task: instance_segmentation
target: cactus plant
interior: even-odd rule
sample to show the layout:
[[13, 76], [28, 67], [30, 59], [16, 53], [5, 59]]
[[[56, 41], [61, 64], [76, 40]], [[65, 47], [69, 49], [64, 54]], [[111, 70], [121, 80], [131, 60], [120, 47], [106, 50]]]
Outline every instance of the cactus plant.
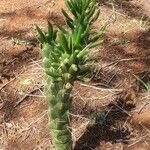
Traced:
[[50, 22], [48, 22], [48, 32], [43, 32], [37, 25], [37, 30], [39, 34], [38, 38], [41, 44], [42, 50], [41, 52], [43, 60], [43, 64], [45, 71], [46, 84], [45, 85], [45, 91], [46, 99], [48, 107], [49, 125], [50, 130], [53, 144], [56, 150], [72, 150], [72, 143], [71, 132], [69, 111], [71, 103], [71, 99], [70, 94], [74, 84], [75, 80], [82, 80], [85, 76], [87, 72], [87, 68], [86, 66], [89, 60], [88, 53], [89, 49], [98, 45], [102, 43], [101, 37], [105, 29], [105, 25], [100, 29], [98, 33], [94, 31], [94, 35], [91, 36], [91, 30], [92, 32], [91, 26], [97, 19], [100, 13], [101, 12], [97, 9], [96, 0], [65, 0], [66, 5], [71, 13], [73, 17], [70, 17], [65, 10], [62, 9], [62, 12], [66, 20], [66, 22], [69, 28], [67, 30], [59, 26], [59, 31], [54, 29]]

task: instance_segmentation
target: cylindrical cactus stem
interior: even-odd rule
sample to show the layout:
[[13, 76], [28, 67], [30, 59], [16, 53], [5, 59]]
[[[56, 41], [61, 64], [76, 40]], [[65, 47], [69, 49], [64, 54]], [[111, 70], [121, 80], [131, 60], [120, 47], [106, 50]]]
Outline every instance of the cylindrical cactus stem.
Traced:
[[[72, 150], [72, 143], [70, 121], [69, 114], [69, 110], [71, 103], [70, 93], [72, 89], [73, 85], [76, 80], [83, 80], [88, 73], [87, 69], [83, 70], [83, 66], [86, 65], [89, 60], [87, 56], [88, 54], [88, 50], [102, 43], [100, 39], [102, 34], [97, 35], [95, 31], [90, 37], [91, 32], [90, 31], [91, 27], [89, 26], [95, 22], [99, 15], [99, 11], [96, 11], [97, 7], [96, 0], [65, 0], [66, 5], [74, 17], [70, 17], [63, 9], [62, 11], [66, 19], [66, 21], [71, 30], [70, 29], [66, 31], [64, 28], [59, 27], [60, 31], [59, 35], [56, 34], [57, 32], [49, 22], [48, 25], [48, 29], [47, 33], [41, 31], [41, 29], [37, 26], [37, 30], [40, 36], [38, 39], [42, 45], [42, 52], [41, 52], [43, 60], [43, 65], [46, 75], [46, 80], [45, 93], [48, 106], [49, 126], [51, 134], [52, 141], [55, 148], [55, 150]], [[104, 28], [102, 31], [104, 32]]]
[[[55, 148], [55, 150], [72, 150], [72, 144], [71, 131], [69, 114], [69, 110], [71, 103], [70, 93], [72, 88], [72, 87], [67, 85], [67, 89], [66, 86], [66, 85], [61, 82], [53, 82], [54, 86], [49, 88], [45, 87], [46, 92], [46, 98], [48, 105], [48, 110], [49, 122], [49, 126], [51, 134], [53, 144]], [[47, 87], [49, 85], [48, 83]]]

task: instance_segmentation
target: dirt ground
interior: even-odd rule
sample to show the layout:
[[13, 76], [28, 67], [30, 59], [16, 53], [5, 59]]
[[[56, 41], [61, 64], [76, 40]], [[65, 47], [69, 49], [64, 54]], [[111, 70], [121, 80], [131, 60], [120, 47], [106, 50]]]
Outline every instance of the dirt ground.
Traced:
[[[135, 76], [139, 77], [146, 83], [150, 82], [150, 2], [147, 0], [97, 0], [99, 6], [101, 10], [101, 15], [93, 27], [97, 27], [108, 20], [110, 22], [104, 37], [104, 45], [92, 50], [92, 54], [98, 58], [96, 65], [96, 70], [93, 75], [90, 84], [76, 83], [72, 93], [73, 97], [73, 102], [71, 110], [74, 150], [150, 150], [150, 92], [144, 89]], [[60, 11], [62, 7], [66, 9], [63, 0], [52, 1], [48, 0], [38, 1], [40, 0], [1, 0], [0, 3], [0, 90], [0, 150], [53, 150], [47, 125], [48, 121], [47, 116], [47, 108], [44, 100], [43, 87], [44, 80], [43, 75], [43, 70], [41, 66], [41, 61], [39, 45], [36, 39], [36, 33], [34, 24], [38, 24], [41, 28], [46, 29], [48, 19], [52, 24], [65, 26], [65, 22]], [[112, 9], [112, 3], [115, 9], [115, 14]]]

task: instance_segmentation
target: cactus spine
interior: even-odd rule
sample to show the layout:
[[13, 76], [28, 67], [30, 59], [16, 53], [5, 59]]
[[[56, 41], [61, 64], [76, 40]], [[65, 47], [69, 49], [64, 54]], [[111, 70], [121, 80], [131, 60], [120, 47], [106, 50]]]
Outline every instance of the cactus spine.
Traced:
[[37, 25], [37, 30], [39, 34], [38, 38], [42, 46], [42, 52], [41, 50], [43, 61], [43, 65], [45, 69], [46, 78], [45, 91], [46, 99], [48, 107], [49, 125], [50, 130], [53, 144], [56, 150], [72, 150], [72, 143], [70, 122], [69, 111], [71, 103], [71, 99], [70, 94], [75, 81], [79, 79], [83, 79], [87, 72], [86, 65], [89, 60], [88, 54], [88, 50], [93, 47], [97, 45], [102, 43], [101, 36], [103, 32], [105, 27], [101, 28], [101, 31], [98, 35], [96, 31], [94, 36], [90, 36], [91, 27], [92, 23], [96, 21], [100, 13], [97, 9], [96, 0], [64, 0], [69, 10], [73, 15], [71, 18], [66, 12], [66, 11], [62, 9], [62, 12], [66, 20], [66, 22], [69, 28], [66, 32], [65, 28], [59, 27], [59, 34], [57, 34], [57, 30], [54, 30], [53, 26], [48, 22], [48, 30], [46, 33], [41, 31], [41, 30]]

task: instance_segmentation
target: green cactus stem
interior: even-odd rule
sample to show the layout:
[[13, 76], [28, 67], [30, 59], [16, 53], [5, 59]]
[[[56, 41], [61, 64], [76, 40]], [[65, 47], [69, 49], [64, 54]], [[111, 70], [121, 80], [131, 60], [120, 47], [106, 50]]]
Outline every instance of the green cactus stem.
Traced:
[[55, 150], [72, 150], [72, 141], [71, 134], [70, 117], [69, 112], [71, 104], [71, 99], [70, 94], [72, 90], [75, 80], [84, 80], [84, 77], [86, 77], [88, 70], [86, 67], [89, 60], [88, 53], [89, 49], [98, 45], [102, 43], [101, 37], [104, 32], [105, 27], [102, 27], [100, 31], [94, 32], [94, 36], [90, 34], [92, 30], [91, 25], [96, 21], [99, 16], [100, 12], [97, 8], [96, 1], [94, 0], [64, 0], [67, 6], [73, 17], [70, 17], [65, 10], [62, 9], [62, 12], [66, 20], [66, 22], [69, 28], [67, 30], [59, 26], [59, 33], [53, 27], [49, 21], [48, 24], [48, 32], [43, 32], [37, 25], [37, 30], [39, 34], [38, 40], [41, 44], [42, 49], [41, 53], [43, 60], [43, 64], [45, 71], [45, 76], [46, 80], [45, 87], [45, 92], [48, 108], [49, 126], [51, 134], [52, 140]]

